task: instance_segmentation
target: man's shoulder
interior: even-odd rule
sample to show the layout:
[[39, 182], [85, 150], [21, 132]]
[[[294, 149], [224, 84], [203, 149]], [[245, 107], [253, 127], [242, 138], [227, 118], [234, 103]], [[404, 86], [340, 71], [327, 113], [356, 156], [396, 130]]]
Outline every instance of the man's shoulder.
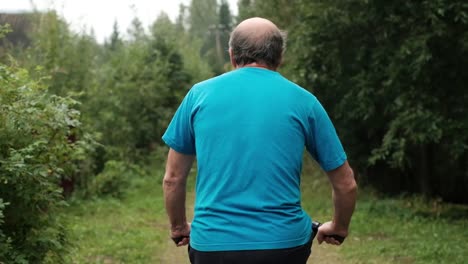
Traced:
[[223, 74], [204, 80], [193, 85], [190, 92], [197, 98], [204, 97], [209, 94], [213, 92], [218, 91], [218, 88], [235, 86], [240, 81], [240, 77], [237, 71], [230, 71]]
[[217, 76], [215, 76], [197, 83], [193, 86], [196, 87], [208, 87], [212, 86], [221, 82], [227, 81], [231, 75], [235, 74], [235, 72], [234, 71], [230, 71]]
[[310, 91], [298, 84], [284, 77], [282, 77], [283, 79], [283, 83], [281, 88], [286, 88], [283, 86], [287, 86], [288, 90], [293, 97], [297, 100], [298, 100], [297, 103], [303, 102], [305, 104], [312, 105], [317, 104], [318, 100], [314, 94]]
[[297, 91], [297, 92], [306, 97], [312, 98], [316, 99], [316, 98], [311, 91], [310, 91], [298, 84], [286, 78], [284, 78], [287, 83]]

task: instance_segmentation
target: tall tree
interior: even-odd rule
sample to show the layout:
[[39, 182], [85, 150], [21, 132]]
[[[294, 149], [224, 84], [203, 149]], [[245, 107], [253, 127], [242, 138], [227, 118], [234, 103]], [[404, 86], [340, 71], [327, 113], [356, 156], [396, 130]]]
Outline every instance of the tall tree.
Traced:
[[218, 5], [216, 0], [192, 0], [189, 7], [189, 22], [190, 26], [189, 31], [191, 36], [199, 38], [205, 40], [210, 34], [209, 30], [215, 27], [219, 23], [218, 16]]
[[128, 34], [132, 40], [138, 40], [146, 37], [144, 28], [143, 27], [142, 23], [136, 16], [132, 19], [131, 24], [127, 31], [128, 33]]
[[302, 1], [298, 14], [304, 22], [298, 31], [302, 43], [296, 42], [297, 52], [302, 51], [297, 71], [302, 75], [304, 83], [313, 83], [315, 93], [322, 99], [338, 122], [338, 127], [356, 165], [360, 168], [367, 180], [387, 191], [398, 192], [403, 190], [440, 196], [453, 201], [468, 201], [464, 194], [468, 185], [467, 165], [468, 135], [462, 131], [468, 129], [468, 119], [461, 111], [467, 111], [467, 95], [464, 83], [468, 83], [468, 74], [459, 66], [466, 64], [468, 32], [464, 30], [468, 25], [468, 6], [461, 1], [421, 1], [417, 2], [395, 1], [390, 2], [357, 0], [353, 1], [336, 0], [327, 2], [315, 1]]
[[219, 59], [223, 65], [224, 70], [227, 70], [226, 64], [230, 65], [229, 64], [229, 55], [227, 51], [229, 47], [228, 43], [229, 41], [230, 33], [232, 29], [232, 25], [233, 21], [229, 4], [226, 0], [221, 0], [219, 11], [219, 24], [218, 28], [219, 32], [219, 37], [217, 40], [217, 55]]
[[189, 9], [189, 32], [192, 38], [202, 40], [203, 44], [199, 53], [209, 62], [216, 75], [225, 72], [225, 65], [228, 61], [227, 58], [227, 44], [226, 37], [231, 26], [232, 20], [228, 3], [224, 0], [219, 3], [215, 0], [192, 0]]
[[108, 46], [110, 50], [114, 51], [120, 47], [122, 46], [123, 42], [120, 35], [120, 32], [117, 20], [115, 20], [113, 26], [113, 30], [110, 37], [109, 43], [108, 44], [106, 40], [105, 46]]

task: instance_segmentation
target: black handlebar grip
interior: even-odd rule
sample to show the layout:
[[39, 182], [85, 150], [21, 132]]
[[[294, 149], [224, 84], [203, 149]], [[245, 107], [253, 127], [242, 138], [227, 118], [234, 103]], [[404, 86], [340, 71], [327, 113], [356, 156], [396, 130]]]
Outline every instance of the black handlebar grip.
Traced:
[[333, 238], [339, 242], [340, 242], [340, 244], [344, 242], [345, 239], [346, 238], [339, 235], [333, 234], [335, 235], [327, 235], [324, 237], [329, 237]]
[[171, 238], [174, 242], [176, 245], [184, 239], [182, 238], [188, 238], [188, 236], [180, 236], [178, 237], [171, 237]]

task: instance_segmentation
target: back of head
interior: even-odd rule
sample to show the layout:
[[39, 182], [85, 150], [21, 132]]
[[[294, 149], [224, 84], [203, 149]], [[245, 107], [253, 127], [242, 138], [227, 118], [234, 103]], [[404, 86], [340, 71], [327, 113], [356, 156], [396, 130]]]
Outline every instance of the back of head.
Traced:
[[264, 65], [271, 69], [275, 69], [280, 65], [283, 52], [285, 48], [285, 34], [281, 31], [269, 20], [261, 18], [251, 18], [241, 22], [233, 31], [231, 34], [229, 42], [229, 46], [231, 50], [231, 55], [236, 65], [241, 67], [253, 63]]

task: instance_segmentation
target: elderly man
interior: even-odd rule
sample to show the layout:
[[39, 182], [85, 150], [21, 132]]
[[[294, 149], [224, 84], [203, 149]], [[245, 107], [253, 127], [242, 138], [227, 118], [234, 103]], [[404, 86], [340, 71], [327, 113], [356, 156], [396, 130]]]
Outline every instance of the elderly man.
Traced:
[[[333, 188], [334, 215], [332, 221], [322, 224], [317, 235], [318, 241], [337, 245], [341, 244], [337, 236], [346, 237], [356, 198], [356, 183], [345, 153], [330, 119], [318, 100], [309, 92], [286, 79], [276, 71], [281, 62], [285, 44], [283, 34], [271, 21], [260, 18], [251, 18], [240, 23], [231, 34], [229, 54], [235, 70], [222, 75], [194, 85], [181, 104], [163, 137], [164, 142], [170, 147], [163, 184], [166, 208], [171, 223], [171, 235], [179, 247], [189, 244], [189, 257], [192, 264], [227, 263], [289, 263], [306, 263], [310, 253], [313, 234], [311, 218], [301, 209], [300, 179], [304, 147], [327, 173]], [[191, 225], [187, 222], [185, 211], [186, 180], [195, 157], [198, 165], [194, 219]]]

